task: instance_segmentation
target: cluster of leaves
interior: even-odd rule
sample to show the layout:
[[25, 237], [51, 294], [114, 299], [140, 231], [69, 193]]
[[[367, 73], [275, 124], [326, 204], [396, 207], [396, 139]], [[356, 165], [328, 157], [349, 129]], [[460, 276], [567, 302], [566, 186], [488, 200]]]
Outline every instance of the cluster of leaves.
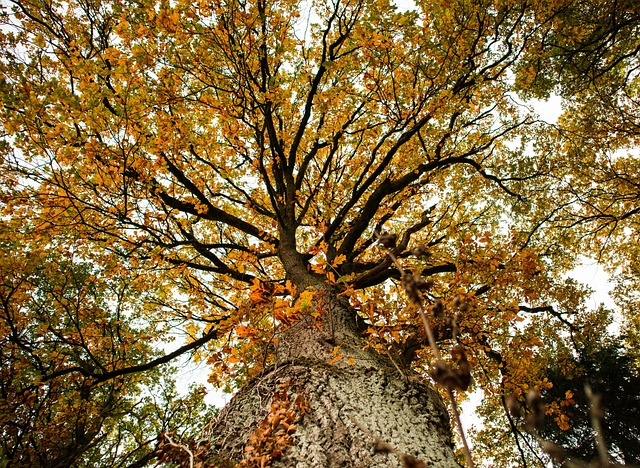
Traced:
[[283, 284], [262, 282], [255, 280], [248, 290], [248, 297], [238, 301], [237, 309], [233, 310], [218, 330], [225, 330], [225, 325], [230, 325], [225, 339], [210, 343], [206, 351], [200, 353], [211, 368], [210, 382], [229, 391], [239, 388], [250, 379], [260, 374], [275, 363], [275, 350], [279, 342], [279, 336], [304, 316], [310, 317], [318, 327], [324, 322], [321, 309], [322, 296], [310, 289], [298, 293], [296, 288], [289, 280]]
[[157, 435], [167, 428], [193, 435], [212, 414], [204, 405], [202, 388], [194, 388], [182, 397], [170, 379], [160, 379], [167, 367], [148, 366], [152, 371], [145, 373], [138, 372], [158, 358], [158, 352], [151, 346], [162, 333], [154, 323], [140, 320], [149, 310], [145, 307], [144, 290], [133, 292], [137, 287], [133, 271], [124, 277], [119, 273], [100, 271], [92, 264], [75, 260], [73, 253], [63, 249], [41, 232], [36, 245], [24, 245], [19, 238], [26, 226], [3, 222], [1, 226], [0, 289], [0, 429], [3, 459], [22, 466], [116, 466], [120, 465], [143, 466], [154, 458]]
[[309, 409], [309, 404], [303, 393], [296, 391], [295, 385], [290, 381], [279, 385], [270, 398], [270, 405], [266, 415], [261, 421], [249, 438], [245, 451], [244, 457], [240, 463], [234, 465], [230, 460], [210, 459], [209, 441], [196, 438], [182, 442], [172, 434], [166, 433], [161, 434], [158, 449], [159, 463], [171, 463], [181, 467], [200, 468], [213, 466], [224, 468], [233, 466], [242, 467], [257, 467], [261, 468], [270, 467], [272, 462], [279, 460], [282, 456], [285, 449], [295, 443], [293, 435], [297, 429], [296, 424]]
[[[633, 358], [625, 352], [624, 339], [610, 335], [606, 328], [611, 324], [611, 311], [601, 308], [572, 318], [569, 341], [556, 338], [548, 347], [541, 349], [537, 357], [537, 365], [541, 367], [536, 373], [544, 378], [544, 385], [537, 384], [525, 390], [492, 395], [486, 393], [480, 409], [488, 424], [476, 433], [476, 452], [497, 464], [513, 460], [514, 451], [495, 444], [496, 438], [506, 441], [512, 437], [519, 453], [520, 462], [534, 466], [548, 464], [551, 460], [559, 466], [587, 467], [590, 461], [608, 466], [617, 466], [616, 462], [629, 464], [637, 461], [636, 449], [638, 442], [635, 413], [638, 399], [638, 374]], [[620, 430], [628, 426], [629, 430]]]
[[637, 463], [640, 458], [639, 414], [640, 402], [640, 375], [618, 339], [604, 337], [597, 344], [592, 341], [585, 342], [573, 366], [549, 367], [548, 374], [554, 386], [543, 394], [545, 400], [552, 403], [562, 399], [564, 395], [572, 395], [567, 410], [567, 422], [564, 426], [552, 420], [546, 422], [541, 432], [541, 436], [554, 441], [564, 449], [565, 455], [576, 460], [593, 460], [599, 457], [598, 449], [591, 422], [590, 404], [583, 389], [587, 385], [601, 397], [602, 421], [602, 436], [615, 459], [624, 464]]
[[292, 393], [291, 382], [281, 385], [274, 395], [268, 414], [256, 430], [250, 437], [249, 444], [245, 449], [245, 458], [239, 465], [249, 467], [257, 466], [261, 467], [270, 466], [271, 462], [280, 458], [284, 450], [295, 443], [292, 434], [297, 429], [295, 424], [308, 410], [308, 403], [302, 393]]
[[[432, 306], [422, 310], [435, 334], [438, 348], [451, 348], [451, 364], [440, 359], [438, 349], [430, 354], [431, 376], [446, 389], [467, 390], [469, 371], [473, 370], [475, 388], [483, 389], [485, 396], [479, 410], [487, 423], [481, 431], [474, 433], [476, 448], [474, 454], [482, 459], [501, 465], [506, 463], [544, 465], [550, 460], [576, 467], [587, 466], [584, 461], [597, 458], [603, 460], [602, 450], [609, 451], [613, 460], [629, 463], [636, 460], [633, 448], [639, 445], [633, 426], [622, 435], [615, 428], [623, 427], [636, 419], [627, 408], [637, 407], [637, 363], [634, 371], [633, 353], [621, 355], [624, 340], [610, 338], [607, 328], [611, 323], [611, 312], [602, 308], [590, 312], [583, 303], [590, 292], [571, 280], [558, 282], [544, 273], [545, 265], [528, 249], [524, 249], [507, 264], [504, 253], [518, 250], [503, 242], [495, 246], [486, 233], [471, 242], [467, 234], [466, 244], [472, 249], [461, 248], [456, 271], [464, 271], [466, 262], [481, 263], [481, 271], [473, 270], [473, 274], [492, 274], [495, 279], [490, 289], [483, 280], [474, 291], [440, 289], [440, 279], [426, 281], [422, 276], [403, 273], [402, 286], [411, 302], [422, 308], [423, 296], [431, 299]], [[385, 315], [369, 304], [368, 319], [378, 326], [368, 328], [374, 344], [383, 352], [400, 349], [404, 352], [434, 343], [409, 323], [385, 325]], [[533, 316], [544, 313], [556, 321], [542, 324], [522, 317], [513, 324], [518, 312]], [[495, 320], [505, 314], [510, 327], [503, 332], [494, 324], [477, 321], [483, 317]], [[396, 235], [383, 234], [380, 241], [388, 250], [395, 245]], [[530, 307], [522, 304], [522, 300], [555, 302], [554, 306]], [[410, 252], [415, 256], [425, 256], [426, 249], [419, 246]], [[584, 386], [593, 386], [594, 397], [586, 397]], [[454, 293], [463, 294], [465, 303], [456, 295], [453, 300], [444, 301]], [[464, 278], [462, 285], [474, 284], [472, 278]], [[456, 400], [450, 395], [456, 418]], [[447, 277], [445, 285], [457, 284]], [[491, 298], [494, 287], [500, 296]], [[375, 298], [376, 305], [384, 304], [380, 298]], [[407, 311], [411, 315], [412, 306], [408, 303]], [[602, 417], [602, 425], [593, 426]], [[475, 254], [481, 248], [483, 257]]]

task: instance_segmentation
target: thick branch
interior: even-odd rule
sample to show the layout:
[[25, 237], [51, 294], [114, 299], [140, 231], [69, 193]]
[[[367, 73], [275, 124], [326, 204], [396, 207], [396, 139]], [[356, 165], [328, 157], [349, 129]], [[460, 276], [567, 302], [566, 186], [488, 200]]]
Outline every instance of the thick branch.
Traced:
[[155, 192], [168, 207], [208, 220], [221, 222], [239, 230], [254, 237], [277, 246], [279, 241], [263, 231], [241, 219], [229, 214], [224, 211], [209, 204], [206, 212], [199, 212], [196, 208], [194, 204], [182, 201], [156, 188]]
[[171, 353], [165, 355], [144, 364], [141, 364], [103, 373], [96, 373], [90, 372], [79, 366], [74, 366], [57, 371], [42, 378], [42, 382], [50, 381], [58, 377], [74, 373], [79, 373], [86, 377], [93, 378], [93, 384], [104, 382], [121, 376], [148, 371], [158, 366], [169, 362], [177, 357], [182, 355], [203, 345], [217, 337], [217, 329], [212, 329], [201, 338], [179, 348]]

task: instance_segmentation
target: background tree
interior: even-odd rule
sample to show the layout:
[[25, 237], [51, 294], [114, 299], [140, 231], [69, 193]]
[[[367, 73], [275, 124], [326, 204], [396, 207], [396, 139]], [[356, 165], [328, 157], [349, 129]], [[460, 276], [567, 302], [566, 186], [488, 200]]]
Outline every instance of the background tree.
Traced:
[[[2, 457], [14, 466], [143, 466], [153, 459], [158, 435], [166, 430], [194, 435], [213, 414], [204, 408], [202, 389], [194, 388], [190, 395], [182, 397], [177, 393], [171, 379], [161, 379], [159, 364], [148, 366], [159, 353], [152, 348], [157, 326], [141, 320], [141, 314], [148, 310], [143, 299], [130, 292], [136, 280], [135, 275], [117, 276], [112, 272], [98, 271], [93, 264], [75, 261], [73, 253], [63, 250], [64, 246], [52, 245], [53, 240], [17, 224], [8, 222], [1, 225], [0, 238], [3, 246], [0, 269], [4, 281], [0, 284], [1, 318], [0, 430], [2, 434]], [[26, 245], [19, 239], [27, 232], [38, 237], [39, 246]], [[146, 365], [151, 371], [142, 374], [134, 368]]]
[[[474, 385], [487, 394], [486, 413], [496, 422], [505, 396], [552, 389], [545, 367], [546, 357], [566, 343], [567, 330], [585, 313], [586, 290], [564, 276], [578, 261], [576, 255], [597, 249], [599, 226], [580, 221], [604, 202], [598, 221], [610, 219], [606, 202], [611, 178], [598, 176], [614, 133], [603, 124], [587, 140], [562, 123], [555, 132], [515, 97], [572, 89], [567, 113], [600, 122], [586, 104], [600, 96], [594, 86], [611, 74], [623, 74], [617, 90], [631, 97], [625, 103], [633, 107], [637, 85], [637, 13], [632, 4], [618, 10], [602, 2], [417, 1], [414, 11], [400, 11], [388, 2], [367, 0], [306, 4], [292, 1], [158, 2], [152, 0], [66, 3], [14, 0], [3, 6], [0, 57], [3, 135], [3, 211], [7, 219], [30, 221], [4, 249], [69, 248], [92, 288], [118, 286], [103, 299], [140, 305], [121, 322], [112, 306], [87, 309], [100, 343], [81, 345], [79, 359], [59, 362], [54, 376], [90, 381], [102, 384], [95, 401], [104, 407], [110, 386], [120, 383], [124, 398], [145, 381], [122, 382], [190, 350], [213, 366], [211, 380], [239, 393], [205, 434], [212, 447], [196, 455], [209, 463], [220, 462], [387, 466], [410, 456], [438, 466], [455, 466], [444, 406], [426, 378], [433, 366], [454, 372], [429, 351], [415, 285], [432, 305], [429, 321], [445, 359], [474, 368]], [[186, 334], [186, 344], [159, 358], [153, 348], [178, 327]], [[164, 456], [195, 457], [194, 447], [169, 437], [160, 440]], [[499, 462], [528, 459], [518, 437], [510, 435], [503, 454], [490, 455]], [[101, 334], [106, 329], [136, 337], [126, 356]], [[557, 53], [573, 40], [579, 30], [574, 54]], [[617, 45], [591, 54], [591, 43]], [[70, 313], [65, 306], [50, 313], [56, 320]], [[577, 235], [595, 239], [592, 245], [576, 244]], [[582, 78], [580, 86], [569, 87], [571, 73]], [[636, 144], [631, 138], [619, 141], [616, 150]], [[392, 447], [372, 453], [376, 441]], [[609, 189], [623, 199], [622, 183]], [[574, 16], [583, 7], [598, 14]], [[376, 241], [387, 230], [385, 250]], [[82, 289], [75, 286], [71, 298], [81, 298]], [[561, 407], [553, 416], [564, 424]], [[65, 328], [66, 343], [75, 336]]]
[[593, 391], [602, 396], [601, 407], [603, 411], [602, 425], [604, 438], [617, 460], [629, 464], [640, 461], [638, 429], [638, 386], [640, 379], [630, 357], [624, 354], [624, 348], [614, 340], [603, 340], [595, 346], [591, 343], [586, 343], [582, 353], [571, 368], [549, 368], [549, 379], [554, 382], [554, 387], [544, 394], [550, 402], [566, 400], [567, 394], [571, 394], [574, 401], [568, 411], [569, 427], [562, 431], [554, 421], [548, 421], [542, 435], [560, 444], [568, 455], [578, 460], [594, 460], [599, 457], [590, 420], [590, 403], [585, 395], [584, 386], [589, 385]]

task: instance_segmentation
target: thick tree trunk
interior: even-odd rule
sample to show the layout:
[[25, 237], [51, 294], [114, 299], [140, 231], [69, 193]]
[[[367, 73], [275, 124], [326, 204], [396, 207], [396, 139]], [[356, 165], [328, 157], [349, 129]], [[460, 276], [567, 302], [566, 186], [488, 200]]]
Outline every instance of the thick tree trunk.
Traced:
[[[358, 333], [346, 300], [330, 290], [325, 289], [318, 297], [325, 314], [321, 325], [310, 317], [306, 317], [279, 337], [278, 364], [268, 372], [251, 382], [238, 392], [220, 415], [209, 434], [216, 460], [241, 461], [247, 454], [255, 457], [264, 456], [274, 466], [297, 467], [379, 467], [408, 466], [400, 460], [404, 456], [416, 457], [428, 466], [459, 467], [454, 459], [447, 413], [439, 395], [431, 386], [408, 373], [403, 373], [386, 357], [366, 348]], [[329, 363], [337, 354], [341, 358]], [[296, 417], [294, 426], [287, 425]], [[279, 451], [272, 449], [280, 443]], [[397, 453], [389, 452], [390, 445]]]

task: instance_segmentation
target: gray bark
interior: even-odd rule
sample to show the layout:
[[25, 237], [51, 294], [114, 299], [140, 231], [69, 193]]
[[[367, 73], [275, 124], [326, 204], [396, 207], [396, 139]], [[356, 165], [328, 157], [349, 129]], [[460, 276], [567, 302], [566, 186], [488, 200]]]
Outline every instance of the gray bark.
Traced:
[[[222, 412], [207, 436], [212, 444], [211, 465], [216, 460], [241, 461], [250, 436], [267, 415], [279, 384], [290, 383], [289, 391], [302, 396], [308, 403], [309, 411], [301, 415], [292, 434], [295, 444], [284, 448], [282, 456], [272, 462], [273, 467], [385, 467], [404, 466], [396, 453], [373, 453], [376, 440], [389, 444], [400, 453], [412, 456], [424, 462], [427, 466], [456, 467], [447, 412], [439, 395], [430, 384], [407, 371], [402, 371], [386, 357], [366, 348], [353, 322], [353, 314], [345, 300], [324, 287], [321, 301], [325, 315], [320, 327], [308, 316], [279, 336], [278, 364], [240, 390]], [[338, 344], [341, 359], [331, 365], [332, 352]]]

